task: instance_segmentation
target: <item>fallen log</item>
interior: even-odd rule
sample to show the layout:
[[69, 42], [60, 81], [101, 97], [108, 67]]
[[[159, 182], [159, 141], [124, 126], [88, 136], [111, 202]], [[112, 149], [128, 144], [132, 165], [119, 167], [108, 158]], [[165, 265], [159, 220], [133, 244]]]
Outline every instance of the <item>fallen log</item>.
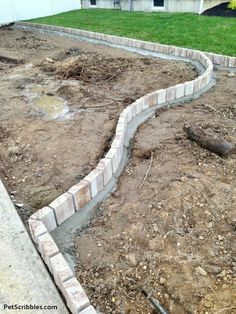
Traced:
[[184, 126], [184, 130], [192, 141], [194, 141], [202, 147], [221, 156], [226, 157], [236, 153], [236, 149], [235, 144], [233, 144], [219, 137], [208, 134], [200, 127], [196, 125], [191, 125], [187, 126]]

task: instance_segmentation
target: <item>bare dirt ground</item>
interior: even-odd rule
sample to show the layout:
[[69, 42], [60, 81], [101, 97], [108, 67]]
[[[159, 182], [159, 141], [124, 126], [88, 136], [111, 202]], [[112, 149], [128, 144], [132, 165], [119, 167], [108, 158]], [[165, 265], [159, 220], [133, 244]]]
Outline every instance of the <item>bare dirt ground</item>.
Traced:
[[[225, 72], [217, 72], [217, 86], [199, 99], [179, 107], [157, 112], [156, 116], [140, 127], [133, 143], [131, 160], [119, 180], [117, 190], [103, 203], [100, 214], [96, 217], [89, 228], [81, 233], [75, 240], [75, 245], [78, 255], [77, 276], [82, 283], [93, 304], [104, 313], [133, 313], [154, 313], [138, 286], [146, 288], [166, 309], [168, 313], [179, 314], [195, 313], [202, 314], [236, 314], [236, 243], [235, 239], [236, 223], [236, 155], [224, 159], [200, 147], [188, 139], [182, 127], [194, 123], [234, 143], [236, 142], [236, 75]], [[151, 163], [150, 172], [142, 188], [140, 186]], [[153, 159], [151, 164], [152, 151]]]
[[172, 62], [160, 60], [149, 57], [142, 57], [136, 54], [100, 45], [96, 45], [55, 36], [46, 35], [10, 28], [1, 28], [0, 33], [0, 105], [1, 109], [0, 120], [0, 177], [4, 182], [13, 199], [19, 206], [19, 212], [24, 221], [37, 209], [45, 206], [91, 171], [108, 147], [120, 112], [135, 99], [149, 92], [195, 78], [197, 74], [193, 66], [179, 62]]

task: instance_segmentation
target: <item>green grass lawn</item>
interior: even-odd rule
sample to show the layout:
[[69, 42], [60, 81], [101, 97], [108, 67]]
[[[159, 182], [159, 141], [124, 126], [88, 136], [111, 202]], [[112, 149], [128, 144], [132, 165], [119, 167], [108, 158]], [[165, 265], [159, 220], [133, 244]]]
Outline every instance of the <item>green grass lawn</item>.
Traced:
[[190, 13], [157, 13], [131, 12], [115, 10], [97, 9], [89, 9], [87, 10], [78, 10], [60, 14], [54, 16], [35, 19], [30, 21], [37, 23], [56, 25], [87, 30], [128, 37], [138, 39], [166, 44], [170, 44], [182, 47], [193, 48], [205, 51], [213, 52], [227, 55], [236, 56], [236, 18], [231, 18], [200, 16]]

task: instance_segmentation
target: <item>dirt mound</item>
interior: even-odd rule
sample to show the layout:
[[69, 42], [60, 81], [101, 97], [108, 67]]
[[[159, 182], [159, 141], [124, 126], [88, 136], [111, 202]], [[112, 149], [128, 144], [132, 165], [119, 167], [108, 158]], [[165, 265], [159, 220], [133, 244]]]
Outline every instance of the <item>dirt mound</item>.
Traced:
[[209, 16], [215, 16], [232, 17], [236, 17], [236, 10], [229, 9], [228, 6], [229, 2], [225, 3], [223, 3], [219, 5], [207, 10], [202, 13], [202, 15]]
[[70, 52], [63, 54], [67, 58], [61, 62], [61, 60], [55, 61], [51, 59], [46, 60], [40, 65], [43, 70], [47, 72], [53, 72], [58, 78], [63, 79], [73, 79], [80, 80], [87, 83], [100, 84], [110, 81], [115, 81], [127, 68], [131, 67], [131, 61], [127, 58], [117, 58], [105, 57], [96, 53], [81, 53], [78, 57], [71, 56]]

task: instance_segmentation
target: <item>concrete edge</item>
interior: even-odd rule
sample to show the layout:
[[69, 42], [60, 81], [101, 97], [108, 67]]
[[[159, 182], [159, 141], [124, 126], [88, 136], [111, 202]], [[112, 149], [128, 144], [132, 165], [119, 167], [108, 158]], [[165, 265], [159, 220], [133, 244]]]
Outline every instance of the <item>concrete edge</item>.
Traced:
[[43, 259], [65, 299], [69, 308], [73, 314], [83, 313], [84, 314], [92, 314], [96, 312], [79, 282], [75, 277], [71, 269], [59, 250], [55, 242], [49, 233], [66, 220], [82, 209], [90, 202], [107, 186], [111, 179], [117, 177], [117, 171], [122, 161], [123, 152], [126, 148], [127, 128], [133, 119], [143, 112], [151, 107], [160, 108], [164, 107], [173, 102], [180, 102], [187, 97], [192, 98], [194, 95], [203, 93], [211, 81], [213, 76], [213, 63], [225, 67], [236, 67], [236, 58], [198, 51], [190, 49], [182, 48], [137, 40], [87, 31], [54, 26], [29, 23], [16, 23], [21, 27], [26, 27], [37, 28], [42, 30], [53, 31], [99, 40], [105, 43], [111, 43], [124, 46], [139, 48], [164, 54], [187, 59], [191, 61], [197, 61], [205, 68], [204, 72], [194, 80], [173, 86], [166, 89], [157, 90], [138, 99], [122, 111], [117, 124], [115, 136], [110, 149], [104, 158], [102, 158], [96, 168], [80, 182], [69, 189], [69, 191], [63, 194], [46, 207], [40, 210], [31, 216], [29, 220], [29, 225], [32, 238], [36, 245]]

